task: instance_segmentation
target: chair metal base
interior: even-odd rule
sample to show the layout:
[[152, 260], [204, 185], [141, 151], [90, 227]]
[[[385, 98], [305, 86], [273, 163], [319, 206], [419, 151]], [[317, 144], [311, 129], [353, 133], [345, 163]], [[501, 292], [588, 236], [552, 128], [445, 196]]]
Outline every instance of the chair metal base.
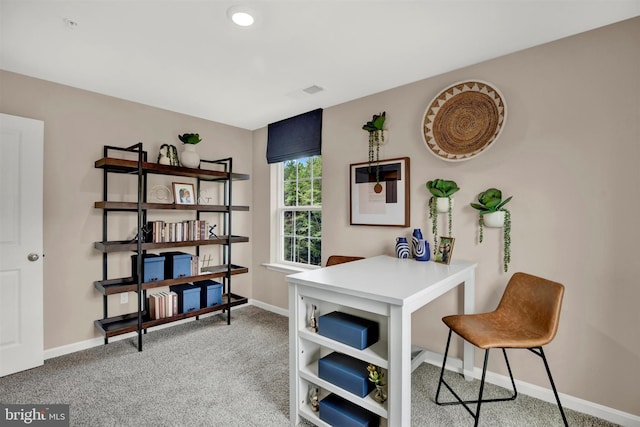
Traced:
[[[474, 419], [474, 426], [478, 426], [480, 414], [481, 404], [485, 403], [507, 401], [515, 400], [517, 396], [517, 390], [508, 359], [505, 348], [501, 348], [503, 353], [513, 389], [513, 395], [505, 398], [482, 399], [490, 349], [485, 350], [484, 362], [478, 398], [477, 400], [463, 400], [444, 379], [444, 372], [452, 334], [452, 330], [450, 328], [437, 390], [435, 398], [435, 403], [441, 406], [446, 405], [462, 405]], [[562, 406], [545, 356], [542, 347], [528, 348], [528, 350], [542, 358], [563, 420], [564, 426], [568, 427], [568, 423]], [[439, 402], [439, 396], [442, 384], [451, 392], [457, 401], [443, 402]], [[477, 404], [475, 412], [470, 408], [468, 404]]]

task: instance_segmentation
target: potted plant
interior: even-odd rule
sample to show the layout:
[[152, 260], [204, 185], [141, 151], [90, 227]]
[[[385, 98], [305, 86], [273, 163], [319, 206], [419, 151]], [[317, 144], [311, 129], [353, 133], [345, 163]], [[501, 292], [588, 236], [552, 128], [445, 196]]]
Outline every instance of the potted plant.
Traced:
[[460, 190], [455, 181], [440, 179], [435, 179], [426, 183], [426, 187], [432, 195], [429, 200], [429, 217], [432, 222], [432, 230], [434, 237], [434, 255], [436, 250], [438, 241], [438, 235], [437, 222], [438, 212], [448, 212], [448, 233], [450, 238], [452, 234], [452, 216], [453, 200], [451, 197], [454, 193]]
[[199, 155], [195, 149], [195, 145], [202, 141], [198, 133], [186, 133], [178, 136], [179, 140], [184, 143], [184, 148], [181, 154], [180, 159], [181, 164], [186, 167], [193, 168], [198, 168], [200, 163], [200, 159]]
[[382, 403], [387, 400], [387, 396], [383, 386], [385, 386], [384, 379], [384, 374], [379, 367], [369, 363], [367, 369], [369, 373], [368, 378], [376, 387], [376, 393], [373, 397], [377, 402]]
[[371, 165], [375, 159], [376, 165], [376, 184], [379, 185], [379, 170], [378, 166], [379, 158], [379, 146], [385, 142], [385, 132], [383, 128], [386, 118], [386, 112], [383, 112], [378, 115], [374, 114], [371, 121], [366, 122], [363, 126], [362, 129], [369, 132], [369, 172], [371, 172]]
[[479, 242], [482, 243], [483, 239], [483, 230], [484, 226], [493, 227], [503, 227], [503, 234], [504, 248], [503, 261], [504, 271], [507, 273], [511, 255], [511, 241], [510, 237], [511, 225], [511, 212], [503, 207], [512, 199], [512, 195], [503, 201], [501, 190], [494, 188], [490, 188], [478, 195], [478, 203], [471, 203], [471, 207], [479, 211]]

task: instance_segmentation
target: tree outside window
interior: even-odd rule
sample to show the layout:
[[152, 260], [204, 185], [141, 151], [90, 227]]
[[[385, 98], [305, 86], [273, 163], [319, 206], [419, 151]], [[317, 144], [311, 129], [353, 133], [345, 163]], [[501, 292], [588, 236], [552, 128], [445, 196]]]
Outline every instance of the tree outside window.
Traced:
[[317, 266], [321, 265], [321, 247], [322, 215], [321, 208], [322, 160], [320, 156], [294, 160], [283, 162], [282, 202], [281, 215], [282, 257], [283, 261]]

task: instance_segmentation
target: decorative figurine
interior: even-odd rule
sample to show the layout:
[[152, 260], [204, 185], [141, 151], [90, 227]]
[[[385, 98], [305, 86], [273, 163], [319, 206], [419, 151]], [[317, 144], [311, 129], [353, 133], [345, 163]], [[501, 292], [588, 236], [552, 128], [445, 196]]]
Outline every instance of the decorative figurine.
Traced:
[[310, 324], [309, 326], [312, 331], [317, 333], [318, 331], [318, 326], [316, 316], [316, 312], [317, 306], [312, 304], [312, 310], [310, 318]]
[[319, 410], [319, 406], [318, 389], [314, 387], [312, 387], [309, 393], [309, 399], [311, 407], [314, 412], [318, 412]]

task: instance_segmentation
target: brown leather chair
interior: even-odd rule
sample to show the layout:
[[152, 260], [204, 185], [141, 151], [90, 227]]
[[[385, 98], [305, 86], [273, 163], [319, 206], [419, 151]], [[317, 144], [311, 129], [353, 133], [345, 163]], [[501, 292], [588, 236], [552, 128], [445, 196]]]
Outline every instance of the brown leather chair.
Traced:
[[[442, 320], [450, 328], [445, 353], [435, 400], [438, 405], [462, 404], [475, 420], [474, 426], [478, 426], [481, 403], [513, 400], [518, 396], [505, 348], [526, 349], [542, 358], [565, 426], [568, 425], [542, 346], [551, 342], [555, 337], [558, 326], [564, 289], [562, 284], [524, 273], [515, 273], [511, 278], [496, 310], [488, 313], [446, 316]], [[444, 372], [452, 331], [478, 348], [485, 349], [484, 362], [478, 400], [463, 401], [444, 379]], [[513, 394], [510, 398], [482, 399], [489, 354], [491, 348], [498, 348], [502, 350], [513, 388]], [[439, 402], [438, 398], [442, 383], [457, 400], [450, 402]], [[477, 403], [475, 414], [467, 405]]]
[[328, 259], [326, 265], [327, 267], [338, 264], [355, 261], [364, 259], [364, 257], [352, 256], [331, 255]]

